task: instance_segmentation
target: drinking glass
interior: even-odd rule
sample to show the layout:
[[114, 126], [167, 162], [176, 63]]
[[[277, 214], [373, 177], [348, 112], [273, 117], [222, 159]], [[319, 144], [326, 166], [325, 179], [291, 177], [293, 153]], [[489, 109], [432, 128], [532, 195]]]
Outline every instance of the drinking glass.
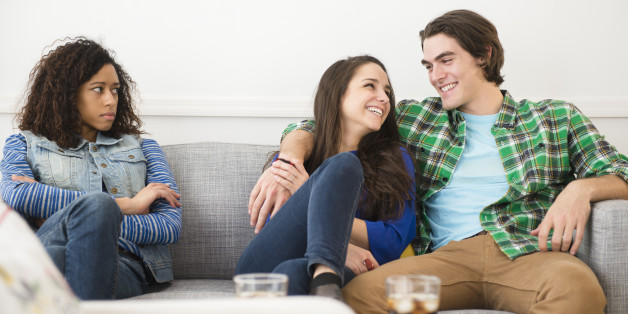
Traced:
[[236, 297], [250, 298], [251, 297], [278, 297], [287, 295], [288, 283], [288, 276], [284, 274], [262, 273], [252, 273], [248, 274], [242, 274], [234, 276], [235, 288]]
[[391, 276], [386, 278], [386, 282], [387, 300], [389, 313], [400, 314], [404, 313], [421, 314], [435, 313], [438, 309], [439, 305], [440, 291], [440, 280], [437, 276], [417, 275], [400, 275], [396, 276]]

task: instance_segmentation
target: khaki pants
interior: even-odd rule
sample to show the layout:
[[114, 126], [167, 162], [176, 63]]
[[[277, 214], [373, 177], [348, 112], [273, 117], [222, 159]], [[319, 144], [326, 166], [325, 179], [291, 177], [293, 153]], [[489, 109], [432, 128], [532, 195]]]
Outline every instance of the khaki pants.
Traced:
[[385, 278], [391, 275], [414, 274], [423, 274], [439, 276], [442, 280], [440, 310], [465, 309], [491, 309], [521, 313], [602, 313], [606, 304], [606, 298], [596, 277], [590, 268], [577, 258], [567, 253], [555, 252], [538, 252], [519, 257], [513, 260], [507, 258], [489, 235], [480, 235], [461, 241], [454, 241], [430, 254], [403, 258], [356, 277], [343, 290], [343, 298], [358, 313], [387, 313], [386, 302]]

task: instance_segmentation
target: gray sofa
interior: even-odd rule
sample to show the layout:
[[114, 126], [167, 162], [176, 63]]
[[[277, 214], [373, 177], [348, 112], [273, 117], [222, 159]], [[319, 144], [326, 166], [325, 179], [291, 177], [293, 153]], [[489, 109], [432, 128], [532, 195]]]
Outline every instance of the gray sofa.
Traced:
[[[159, 286], [137, 299], [196, 299], [234, 296], [232, 277], [238, 258], [247, 244], [254, 236], [247, 212], [249, 194], [262, 171], [262, 167], [270, 152], [278, 148], [274, 146], [205, 142], [189, 144], [165, 145], [163, 149], [171, 166], [182, 196], [183, 210], [183, 228], [179, 242], [171, 247], [175, 281]], [[628, 313], [628, 201], [606, 201], [595, 204], [585, 237], [585, 241], [577, 255], [596, 272], [608, 299], [607, 313]], [[447, 313], [500, 313], [495, 311], [469, 310], [465, 311], [447, 311]]]

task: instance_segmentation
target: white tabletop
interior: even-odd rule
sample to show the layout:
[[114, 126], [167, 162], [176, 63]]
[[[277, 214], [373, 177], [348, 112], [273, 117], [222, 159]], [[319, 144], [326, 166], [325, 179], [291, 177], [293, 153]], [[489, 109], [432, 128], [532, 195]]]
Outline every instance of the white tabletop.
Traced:
[[345, 314], [351, 314], [355, 313], [346, 304], [330, 298], [303, 296], [296, 296], [292, 297], [264, 298], [249, 298], [245, 299], [231, 298], [200, 299], [190, 300], [129, 300], [107, 301], [86, 301], [81, 303], [82, 310], [87, 314], [160, 314], [183, 313], [187, 314], [228, 313], [252, 313], [261, 314], [265, 313], [272, 314], [280, 313]]

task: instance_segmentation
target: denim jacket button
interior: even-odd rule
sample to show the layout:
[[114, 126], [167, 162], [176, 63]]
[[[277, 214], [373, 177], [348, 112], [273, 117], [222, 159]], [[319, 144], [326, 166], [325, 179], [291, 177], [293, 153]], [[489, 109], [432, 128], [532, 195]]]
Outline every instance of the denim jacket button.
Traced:
[[133, 155], [129, 155], [128, 157], [129, 159], [133, 159], [136, 157]]
[[118, 189], [114, 187], [114, 188], [111, 189], [111, 191], [113, 194], [117, 194], [118, 193]]
[[107, 168], [107, 164], [103, 163], [101, 165], [102, 168]]
[[93, 174], [97, 174], [97, 171], [92, 171]]
[[92, 151], [97, 152], [98, 151], [98, 147], [94, 146], [92, 147]]

